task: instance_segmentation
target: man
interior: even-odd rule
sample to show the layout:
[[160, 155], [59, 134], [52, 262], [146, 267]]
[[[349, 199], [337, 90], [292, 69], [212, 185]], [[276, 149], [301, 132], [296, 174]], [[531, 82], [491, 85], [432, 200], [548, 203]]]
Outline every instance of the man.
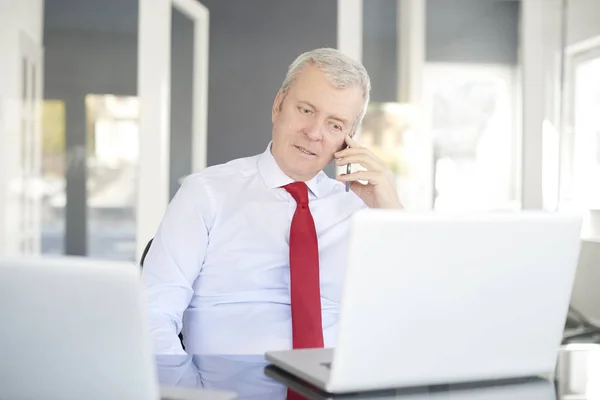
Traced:
[[[167, 209], [144, 263], [142, 278], [147, 290], [151, 328], [156, 353], [183, 353], [178, 334], [182, 329], [186, 351], [191, 354], [260, 354], [270, 350], [334, 345], [346, 252], [345, 246], [351, 214], [363, 208], [401, 208], [400, 202], [390, 174], [383, 163], [352, 138], [359, 126], [369, 101], [370, 80], [363, 66], [333, 49], [317, 49], [299, 56], [290, 67], [272, 107], [272, 141], [262, 154], [211, 167], [187, 177]], [[335, 158], [338, 167], [354, 162], [366, 169], [331, 179], [321, 170]], [[350, 182], [351, 192], [346, 192], [344, 182]]]

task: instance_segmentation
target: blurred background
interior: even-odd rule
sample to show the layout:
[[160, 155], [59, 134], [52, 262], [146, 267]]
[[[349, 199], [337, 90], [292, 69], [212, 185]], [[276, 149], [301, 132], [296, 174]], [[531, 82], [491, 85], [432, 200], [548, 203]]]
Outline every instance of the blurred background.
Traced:
[[[0, 254], [61, 254], [136, 261], [151, 238], [182, 177], [208, 166], [263, 152], [271, 136], [270, 108], [290, 62], [302, 52], [319, 47], [335, 47], [363, 62], [372, 77], [372, 102], [357, 140], [374, 149], [396, 173], [401, 199], [409, 210], [576, 210], [585, 212], [582, 253], [573, 301], [582, 312], [600, 318], [600, 211], [600, 0], [301, 0], [0, 0]], [[336, 174], [333, 165], [326, 172]]]

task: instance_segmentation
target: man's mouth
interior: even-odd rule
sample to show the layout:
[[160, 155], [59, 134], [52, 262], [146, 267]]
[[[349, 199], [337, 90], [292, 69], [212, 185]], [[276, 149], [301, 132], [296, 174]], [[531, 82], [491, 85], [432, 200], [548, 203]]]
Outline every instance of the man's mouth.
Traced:
[[316, 156], [316, 154], [311, 152], [304, 148], [300, 146], [295, 145], [296, 148], [303, 153], [307, 155], [314, 156]]

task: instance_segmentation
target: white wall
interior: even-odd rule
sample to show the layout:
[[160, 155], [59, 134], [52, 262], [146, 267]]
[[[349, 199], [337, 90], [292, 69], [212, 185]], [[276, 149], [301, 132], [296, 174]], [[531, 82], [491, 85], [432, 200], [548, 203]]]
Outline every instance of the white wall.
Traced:
[[569, 0], [568, 5], [568, 28], [567, 43], [571, 45], [599, 36], [600, 36], [600, 0]]
[[20, 156], [21, 152], [19, 132], [20, 122], [21, 72], [21, 56], [20, 37], [22, 33], [28, 35], [35, 43], [42, 44], [43, 0], [0, 0], [0, 254], [12, 254], [18, 251], [18, 233], [20, 224], [20, 203], [18, 197], [11, 188], [19, 181], [21, 174], [20, 167], [21, 163]]

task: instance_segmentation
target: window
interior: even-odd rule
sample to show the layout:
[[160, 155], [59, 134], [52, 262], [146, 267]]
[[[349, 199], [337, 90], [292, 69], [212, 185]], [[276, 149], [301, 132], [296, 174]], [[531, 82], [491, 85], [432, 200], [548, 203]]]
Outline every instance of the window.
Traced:
[[589, 217], [584, 220], [582, 235], [587, 238], [600, 239], [600, 115], [598, 111], [600, 107], [600, 39], [591, 42], [591, 46], [580, 51], [569, 53], [566, 60], [567, 93], [566, 100], [565, 130], [562, 134], [561, 153], [563, 157], [561, 163], [560, 202], [559, 207], [563, 210], [571, 210], [583, 212], [590, 211]]
[[88, 251], [88, 256], [109, 259], [133, 261], [136, 255], [136, 221], [137, 187], [139, 156], [139, 131], [138, 127], [139, 107], [138, 98], [107, 95], [88, 95], [86, 99], [88, 132], [88, 148], [87, 163], [88, 177], [87, 181]]
[[45, 254], [64, 254], [65, 223], [65, 173], [65, 105], [63, 101], [57, 100], [44, 100], [42, 115], [42, 178], [44, 190], [41, 205], [41, 252]]
[[574, 113], [573, 135], [574, 139], [573, 154], [573, 201], [580, 207], [587, 209], [593, 208], [600, 209], [600, 116], [599, 112], [600, 108], [600, 57], [579, 63], [575, 68], [574, 91], [574, 101], [573, 105]]
[[481, 210], [518, 209], [517, 132], [515, 120], [515, 84], [514, 68], [507, 66], [431, 63], [426, 66], [423, 79], [424, 91], [424, 107], [433, 143], [433, 178], [434, 190], [433, 207], [437, 210]]

